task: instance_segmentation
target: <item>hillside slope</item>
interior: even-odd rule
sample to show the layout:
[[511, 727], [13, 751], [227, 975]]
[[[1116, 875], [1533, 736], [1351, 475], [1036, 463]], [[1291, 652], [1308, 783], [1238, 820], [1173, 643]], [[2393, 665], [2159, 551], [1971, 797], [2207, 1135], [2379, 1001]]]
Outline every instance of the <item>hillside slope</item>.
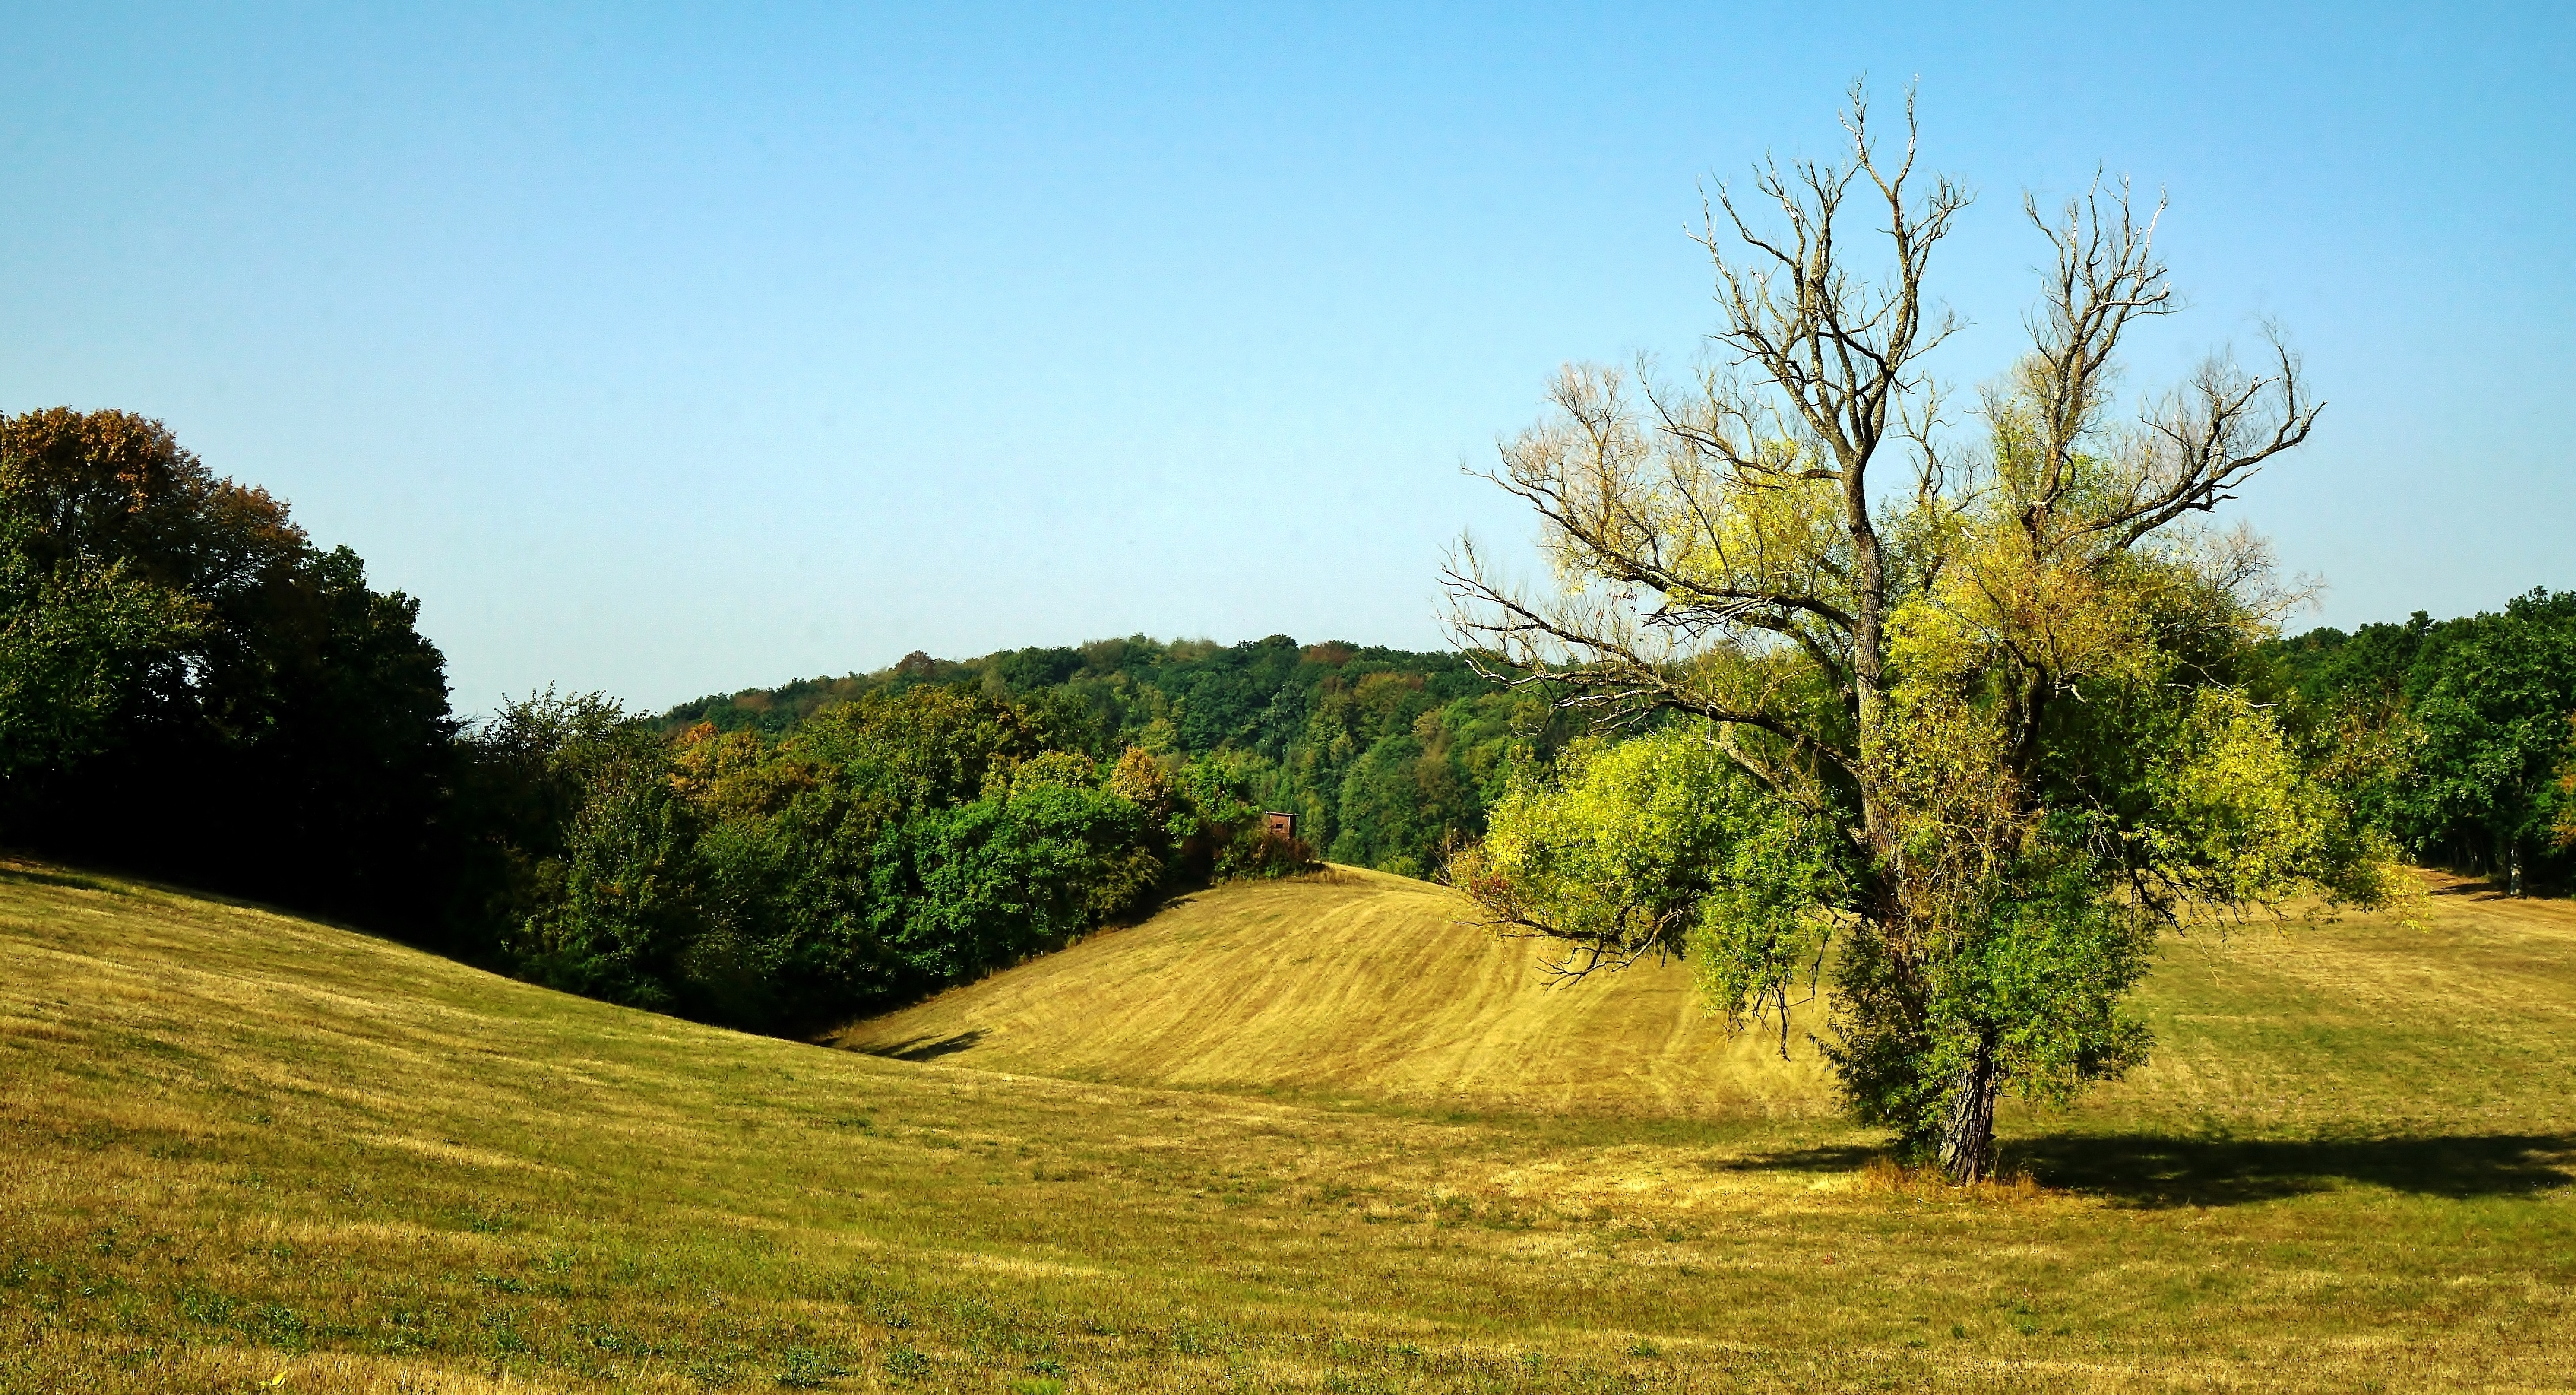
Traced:
[[[2149, 1069], [2063, 1115], [2013, 1111], [2006, 1146], [2040, 1183], [1961, 1192], [1911, 1183], [1874, 1162], [1875, 1135], [1825, 1120], [1359, 1110], [963, 1069], [725, 1032], [518, 984], [345, 930], [148, 886], [0, 858], [0, 1392], [938, 1390], [1032, 1394], [1219, 1389], [1540, 1392], [1927, 1389], [1973, 1391], [2576, 1389], [2576, 910], [2445, 896], [2428, 931], [2362, 919], [2289, 938], [2248, 935], [2175, 947], [2144, 1002], [2165, 1040]], [[1388, 944], [1433, 932], [1400, 882], [1268, 887], [1282, 924], [1360, 912]], [[1665, 1040], [1572, 1000], [1488, 1019], [1566, 1055]], [[1174, 912], [1250, 919], [1251, 893]], [[1171, 1028], [1172, 1061], [1214, 1060]]]
[[1452, 922], [1457, 906], [1439, 887], [1380, 873], [1337, 867], [1312, 877], [1212, 889], [1186, 898], [1139, 926], [1115, 931], [834, 1035], [834, 1044], [869, 1053], [997, 1070], [1136, 1084], [1391, 1099], [1427, 1106], [1680, 1116], [1817, 1114], [1831, 1108], [1827, 1082], [1811, 1050], [1782, 1061], [1777, 1036], [1729, 1036], [1703, 1009], [1686, 965], [1650, 962], [1569, 982], [1540, 972], [1548, 946]]

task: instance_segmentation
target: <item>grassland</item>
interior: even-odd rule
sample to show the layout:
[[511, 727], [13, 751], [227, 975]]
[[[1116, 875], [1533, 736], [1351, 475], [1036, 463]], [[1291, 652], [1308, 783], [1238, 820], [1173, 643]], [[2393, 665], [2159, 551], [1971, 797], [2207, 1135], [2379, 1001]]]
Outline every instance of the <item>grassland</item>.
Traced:
[[1266, 1094], [1334, 1103], [1392, 1100], [1416, 1107], [1693, 1118], [1820, 1115], [1831, 1111], [1829, 1082], [1811, 1051], [1782, 1061], [1776, 1038], [1728, 1037], [1702, 1009], [1687, 967], [1646, 961], [1621, 974], [1552, 983], [1540, 970], [1546, 942], [1461, 931], [1440, 888], [1383, 873], [1336, 868], [1314, 879], [1224, 888], [1173, 904], [1145, 926], [1109, 934], [834, 1035], [835, 1044], [901, 1058], [1108, 1082]]
[[[0, 877], [0, 1389], [377, 1390], [801, 1388], [968, 1390], [2538, 1390], [2576, 1387], [2576, 914], [2568, 906], [2441, 895], [2429, 930], [2365, 921], [2172, 945], [2148, 998], [2165, 1043], [2151, 1068], [2067, 1114], [2014, 1113], [2005, 1130], [2032, 1182], [1964, 1193], [1913, 1184], [1875, 1160], [1870, 1139], [1801, 1104], [1797, 1077], [1710, 1043], [1663, 980], [1526, 1003], [1506, 972], [1453, 1004], [1425, 971], [1379, 975], [1353, 958], [1492, 966], [1526, 947], [1454, 944], [1419, 890], [1367, 880], [1218, 892], [1082, 949], [1091, 970], [1046, 992], [1000, 979], [848, 1038], [920, 1060], [741, 1036], [547, 993], [340, 930], [137, 885], [18, 863]], [[1182, 981], [1193, 966], [1268, 983], [1267, 998]], [[1338, 993], [1357, 1038], [1320, 1030]]]

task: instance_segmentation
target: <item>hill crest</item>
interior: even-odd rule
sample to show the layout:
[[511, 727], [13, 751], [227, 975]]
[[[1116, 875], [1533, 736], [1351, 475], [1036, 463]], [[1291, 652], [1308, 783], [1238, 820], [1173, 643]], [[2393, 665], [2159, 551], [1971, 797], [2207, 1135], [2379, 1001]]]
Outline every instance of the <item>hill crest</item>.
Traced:
[[1553, 981], [1541, 970], [1548, 946], [1455, 922], [1450, 893], [1429, 883], [1338, 865], [1302, 878], [1218, 887], [1184, 898], [1151, 918], [832, 1034], [832, 1044], [876, 1055], [1111, 1083], [1395, 1101], [1419, 1106], [1563, 1113], [1810, 1116], [1831, 1110], [1830, 1086], [1812, 1051], [1782, 1062], [1775, 1037], [1735, 1036], [1706, 1013], [1686, 965], [1650, 962], [1579, 981]]

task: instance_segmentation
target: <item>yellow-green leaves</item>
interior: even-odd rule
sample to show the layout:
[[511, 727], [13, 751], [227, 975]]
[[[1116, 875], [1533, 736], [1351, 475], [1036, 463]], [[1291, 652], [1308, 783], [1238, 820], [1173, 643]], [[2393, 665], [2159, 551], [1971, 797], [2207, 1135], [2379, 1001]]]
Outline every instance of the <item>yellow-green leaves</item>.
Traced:
[[2257, 706], [2239, 689], [2211, 688], [2193, 692], [2171, 742], [2150, 768], [2146, 782], [2150, 811], [2136, 833], [2144, 891], [2210, 906], [2276, 905], [2288, 897], [2305, 894], [2370, 905], [2384, 904], [2403, 892], [2394, 849], [2383, 835], [2361, 824], [2343, 799], [2300, 760], [2271, 711]]
[[[1687, 932], [1719, 1006], [1784, 1005], [1782, 963], [1814, 954], [1825, 915], [1845, 913], [1835, 1057], [1858, 1113], [1939, 1152], [1954, 1177], [1977, 1178], [1991, 1163], [1992, 1101], [2013, 1080], [2050, 1093], [2119, 1069], [2143, 1044], [2115, 1013], [2161, 918], [2186, 903], [2273, 900], [2303, 888], [2376, 896], [2385, 851], [2354, 835], [2251, 697], [2246, 652], [2291, 600], [2258, 539], [2197, 526], [2264, 462], [2304, 442], [2317, 414], [2286, 346], [2260, 375], [2218, 358], [2143, 416], [2122, 422], [2111, 397], [2124, 328], [2174, 307], [2152, 230], [2119, 192], [2098, 189], [2038, 226], [2055, 253], [2027, 351], [1983, 396], [1981, 443], [1950, 439], [1936, 388], [1910, 361], [1950, 327], [1920, 318], [1922, 256], [1963, 196], [1946, 183], [1927, 196], [1921, 224], [1875, 164], [1855, 110], [1853, 165], [1763, 175], [1790, 233], [1756, 231], [1721, 197], [1742, 249], [1710, 227], [1729, 359], [1680, 388], [1595, 367], [1560, 374], [1550, 416], [1505, 446], [1494, 481], [1537, 511], [1558, 594], [1537, 598], [1495, 576], [1469, 540], [1447, 570], [1460, 633], [1516, 676], [1620, 727], [1681, 713], [1701, 723], [1579, 757], [1496, 815], [1494, 843], [1461, 863], [1462, 881], [1497, 920], [1567, 937], [1598, 959], [1663, 948]], [[1848, 275], [1829, 231], [1856, 169], [1887, 197], [1893, 280]], [[1903, 455], [1912, 487], [1870, 476]]]
[[1723, 852], [1729, 801], [1742, 797], [1724, 756], [1703, 733], [1666, 732], [1617, 743], [1590, 737], [1566, 749], [1552, 774], [1523, 772], [1489, 814], [1489, 836], [1452, 865], [1452, 879], [1502, 924], [1544, 930], [1612, 958], [1678, 950], [1709, 884], [1710, 868]]
[[1551, 776], [1525, 772], [1491, 813], [1488, 839], [1452, 860], [1451, 879], [1497, 927], [1553, 935], [1576, 946], [1570, 972], [1655, 954], [1688, 953], [1714, 1006], [1734, 1020], [1785, 1004], [1784, 987], [1814, 968], [1844, 890], [1842, 857], [1822, 823], [1760, 787], [1735, 767], [1706, 723], [1681, 723], [1616, 744], [1592, 738], [1568, 748]]

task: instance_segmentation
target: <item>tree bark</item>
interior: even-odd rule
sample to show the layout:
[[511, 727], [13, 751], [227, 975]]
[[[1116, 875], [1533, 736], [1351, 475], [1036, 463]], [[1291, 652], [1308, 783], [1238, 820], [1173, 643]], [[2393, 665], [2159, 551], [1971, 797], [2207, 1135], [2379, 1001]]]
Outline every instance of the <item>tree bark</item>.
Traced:
[[1998, 1084], [1990, 1047], [1981, 1045], [1973, 1061], [1961, 1070], [1955, 1088], [1938, 1159], [1947, 1180], [1954, 1184], [1967, 1184], [1985, 1180], [1993, 1175], [1995, 1162], [1993, 1119]]
[[[1845, 471], [1846, 527], [1853, 546], [1855, 564], [1852, 651], [1857, 726], [1855, 752], [1863, 769], [1875, 758], [1881, 707], [1886, 685], [1883, 627], [1886, 607], [1885, 565], [1880, 540], [1870, 519], [1865, 485], [1866, 460], [1850, 464]], [[1884, 860], [1891, 854], [1894, 834], [1869, 779], [1861, 780], [1862, 837], [1874, 857]]]

